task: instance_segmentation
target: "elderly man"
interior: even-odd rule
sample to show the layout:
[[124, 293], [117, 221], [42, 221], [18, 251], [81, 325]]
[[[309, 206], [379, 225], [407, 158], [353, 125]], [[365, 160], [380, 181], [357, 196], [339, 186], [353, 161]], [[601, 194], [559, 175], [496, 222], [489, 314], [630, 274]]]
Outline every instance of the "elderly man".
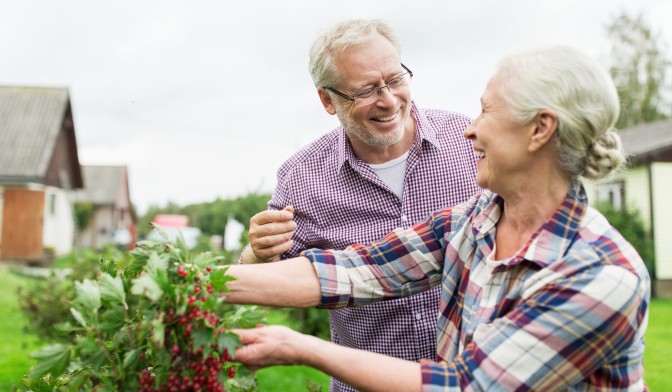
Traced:
[[[339, 118], [341, 125], [299, 151], [281, 166], [278, 172], [278, 183], [267, 211], [255, 215], [250, 222], [250, 244], [241, 257], [241, 263], [255, 263], [295, 257], [302, 251], [311, 248], [343, 249], [353, 243], [369, 243], [397, 227], [407, 228], [437, 209], [463, 202], [480, 190], [474, 182], [476, 169], [471, 143], [461, 135], [471, 122], [466, 116], [446, 111], [420, 109], [411, 99], [409, 84], [413, 73], [401, 60], [399, 43], [389, 25], [377, 20], [350, 20], [333, 26], [316, 39], [310, 51], [310, 71], [325, 111]], [[334, 343], [414, 361], [436, 356], [436, 327], [439, 292], [438, 288], [415, 296], [363, 307], [331, 311], [331, 338]], [[354, 389], [332, 378], [332, 390], [343, 391]]]

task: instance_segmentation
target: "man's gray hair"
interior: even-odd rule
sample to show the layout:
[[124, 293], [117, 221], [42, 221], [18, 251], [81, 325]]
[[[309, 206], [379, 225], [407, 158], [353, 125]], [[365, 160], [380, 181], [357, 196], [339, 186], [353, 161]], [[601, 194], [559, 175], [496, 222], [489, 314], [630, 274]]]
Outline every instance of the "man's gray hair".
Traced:
[[400, 52], [400, 45], [392, 29], [386, 22], [379, 20], [354, 19], [341, 22], [322, 32], [313, 43], [309, 53], [309, 71], [316, 87], [325, 86], [333, 87], [340, 85], [341, 79], [334, 63], [334, 57], [352, 47], [367, 42], [377, 35], [383, 36]]

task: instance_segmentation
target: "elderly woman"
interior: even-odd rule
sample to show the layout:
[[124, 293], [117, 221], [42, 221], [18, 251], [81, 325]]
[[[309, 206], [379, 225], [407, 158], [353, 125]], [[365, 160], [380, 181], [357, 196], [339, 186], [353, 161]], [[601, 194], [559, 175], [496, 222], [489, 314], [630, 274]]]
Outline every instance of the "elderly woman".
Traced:
[[[234, 358], [253, 369], [274, 365], [301, 364], [312, 366], [360, 389], [388, 391], [451, 390], [644, 390], [642, 359], [650, 289], [649, 276], [636, 250], [595, 210], [589, 207], [579, 178], [600, 179], [618, 168], [624, 160], [618, 136], [611, 130], [619, 113], [618, 97], [612, 81], [597, 62], [571, 48], [555, 47], [518, 54], [504, 60], [482, 94], [482, 112], [464, 135], [472, 141], [478, 164], [477, 184], [487, 190], [464, 204], [438, 211], [408, 230], [396, 230], [380, 241], [367, 246], [354, 245], [344, 251], [310, 250], [295, 260], [261, 265], [230, 267], [229, 273], [239, 279], [231, 284], [230, 302], [293, 307], [333, 307], [356, 306], [414, 294], [442, 284], [442, 299], [438, 310], [437, 357], [416, 363], [338, 346], [279, 326], [237, 331], [244, 345]], [[398, 341], [399, 345], [412, 345], [416, 342]]]

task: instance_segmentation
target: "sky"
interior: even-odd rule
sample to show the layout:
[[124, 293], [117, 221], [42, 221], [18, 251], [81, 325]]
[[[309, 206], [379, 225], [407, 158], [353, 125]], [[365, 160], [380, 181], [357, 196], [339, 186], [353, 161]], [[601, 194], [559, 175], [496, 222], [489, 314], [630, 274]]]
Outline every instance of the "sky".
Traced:
[[492, 0], [452, 1], [343, 0], [336, 2], [309, 0], [282, 1], [136, 0], [0, 0], [0, 85], [66, 87], [69, 91], [74, 116], [79, 158], [81, 165], [128, 165], [131, 199], [140, 215], [151, 205], [163, 206], [170, 202], [184, 205], [240, 196], [252, 192], [271, 192], [276, 183], [276, 170], [292, 153], [338, 125], [336, 117], [325, 113], [308, 72], [308, 50], [315, 37], [328, 26], [349, 18], [384, 19], [394, 28], [402, 45], [402, 60], [414, 73], [411, 96], [420, 107], [447, 109], [474, 116], [480, 111], [479, 98], [498, 61], [509, 52], [530, 47], [558, 44], [572, 45], [608, 64], [610, 44], [605, 27], [619, 12], [641, 13], [671, 50], [672, 40], [672, 0]]

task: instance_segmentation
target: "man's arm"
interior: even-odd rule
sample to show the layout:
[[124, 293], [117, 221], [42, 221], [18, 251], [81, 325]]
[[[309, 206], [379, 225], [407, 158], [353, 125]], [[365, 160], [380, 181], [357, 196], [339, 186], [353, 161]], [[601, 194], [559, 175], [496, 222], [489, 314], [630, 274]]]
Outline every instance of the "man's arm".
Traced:
[[231, 291], [226, 294], [227, 302], [238, 304], [253, 304], [280, 307], [314, 307], [320, 304], [321, 294], [320, 284], [315, 271], [310, 261], [305, 256], [276, 263], [249, 265], [233, 265], [228, 267], [227, 275], [233, 276], [236, 280], [229, 282], [228, 286]]
[[290, 249], [293, 243], [291, 239], [297, 225], [293, 220], [294, 216], [294, 210], [292, 206], [288, 206], [281, 210], [269, 210], [263, 211], [253, 216], [250, 220], [249, 238], [250, 242], [244, 249], [239, 260], [241, 264], [250, 264], [261, 263], [280, 260], [280, 255]]

